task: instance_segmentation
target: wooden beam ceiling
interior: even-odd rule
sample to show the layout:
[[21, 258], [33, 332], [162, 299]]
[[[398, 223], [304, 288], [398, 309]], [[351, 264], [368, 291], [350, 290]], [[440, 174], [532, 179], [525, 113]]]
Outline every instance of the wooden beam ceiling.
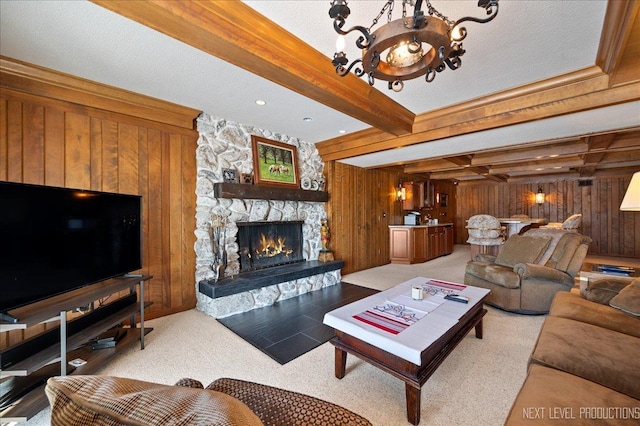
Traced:
[[[592, 67], [442, 109], [415, 115], [356, 76], [338, 77], [326, 57], [240, 1], [156, 2], [91, 0], [97, 4], [301, 94], [371, 125], [371, 128], [318, 143], [317, 147], [324, 161], [337, 160], [485, 130], [640, 100], [640, 20], [638, 16], [640, 1], [609, 1], [596, 62]], [[556, 170], [574, 175], [589, 176], [599, 173], [599, 165], [606, 163], [609, 173], [640, 168], [635, 159], [640, 147], [637, 130], [619, 134], [588, 135], [581, 139], [544, 141], [500, 151], [474, 152], [439, 159], [419, 159], [406, 165], [390, 164], [388, 168], [405, 173], [427, 175], [434, 179], [489, 179], [501, 182], [521, 178], [530, 169]]]
[[[640, 2], [610, 0], [606, 14], [596, 66], [454, 106], [417, 115], [413, 133], [399, 137], [374, 129], [367, 129], [357, 133], [334, 138], [317, 144], [320, 153], [325, 161], [342, 159], [480, 131], [625, 103], [640, 100]], [[512, 175], [517, 175], [520, 162], [548, 157], [550, 152], [559, 157], [575, 156], [579, 152], [605, 150], [618, 144], [626, 144], [631, 149], [638, 150], [638, 134], [621, 128], [626, 140], [616, 138], [614, 134], [589, 136], [580, 141], [547, 141], [530, 144], [534, 148], [506, 149], [484, 153], [471, 152], [453, 161], [450, 157], [434, 159], [418, 159], [414, 162], [402, 164], [406, 173], [418, 173], [433, 172], [431, 178], [453, 179], [457, 172], [460, 180], [474, 175], [473, 169], [459, 167], [456, 173], [446, 165], [454, 163], [464, 167], [467, 158], [471, 158], [471, 165], [513, 164]], [[582, 174], [593, 174], [598, 172], [597, 164], [592, 164], [596, 156], [585, 157], [586, 163], [578, 167]], [[617, 169], [622, 173], [640, 169], [637, 165], [632, 162]], [[575, 163], [569, 162], [561, 170], [575, 170]], [[476, 175], [483, 176], [481, 168]]]
[[91, 0], [96, 4], [165, 34], [203, 51], [369, 124], [390, 135], [402, 135], [411, 133], [415, 116], [412, 112], [372, 87], [353, 74], [339, 78], [327, 57], [240, 1], [131, 1]]

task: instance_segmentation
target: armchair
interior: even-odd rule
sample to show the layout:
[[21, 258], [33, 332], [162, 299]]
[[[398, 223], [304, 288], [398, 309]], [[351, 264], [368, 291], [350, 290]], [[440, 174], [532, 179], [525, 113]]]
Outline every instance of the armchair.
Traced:
[[591, 239], [578, 233], [560, 229], [536, 228], [528, 231], [521, 235], [514, 235], [509, 238], [498, 255], [477, 254], [466, 265], [464, 283], [470, 285], [490, 289], [491, 293], [485, 300], [487, 304], [512, 312], [531, 314], [543, 314], [548, 312], [555, 293], [559, 291], [569, 291], [574, 285], [574, 279], [582, 267]]

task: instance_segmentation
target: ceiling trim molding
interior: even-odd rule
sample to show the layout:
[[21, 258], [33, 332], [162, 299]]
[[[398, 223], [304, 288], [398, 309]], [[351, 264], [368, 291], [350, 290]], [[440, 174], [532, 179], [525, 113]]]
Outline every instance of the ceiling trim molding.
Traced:
[[91, 0], [96, 4], [237, 66], [393, 135], [404, 135], [412, 132], [415, 114], [354, 75], [341, 77], [336, 74], [329, 58], [240, 1], [227, 2], [213, 1], [186, 2], [182, 1], [162, 1], [156, 2]]
[[377, 135], [373, 132], [366, 132], [366, 139], [350, 138], [348, 144], [338, 138], [316, 144], [320, 154], [324, 161], [338, 160], [371, 153], [393, 149], [455, 136], [548, 118], [640, 100], [640, 82], [634, 82], [609, 88], [609, 77], [601, 73], [597, 77], [581, 80], [562, 86], [550, 85], [548, 90], [542, 90], [536, 93], [514, 89], [514, 96], [502, 102], [459, 109], [455, 112], [445, 113], [441, 111], [424, 114], [430, 118], [423, 120], [420, 115], [420, 125], [416, 124], [416, 132], [410, 135], [392, 138], [384, 135]]
[[0, 87], [29, 94], [33, 94], [57, 100], [80, 104], [85, 106], [108, 111], [113, 111], [139, 118], [191, 130], [195, 129], [195, 121], [200, 111], [110, 86], [77, 77], [2, 56], [0, 56]]
[[[608, 77], [596, 66], [587, 68], [523, 86], [489, 95], [469, 101], [421, 114], [416, 117], [413, 136], [439, 128], [446, 128], [451, 125], [486, 117], [489, 113], [508, 113], [515, 109], [521, 109], [525, 106], [532, 108], [545, 101], [551, 100], [547, 94], [546, 99], [540, 94], [546, 92], [556, 96], [556, 100], [588, 91], [605, 89], [609, 87]], [[366, 129], [351, 134], [330, 139], [316, 144], [322, 157], [327, 156], [327, 161], [331, 159], [342, 159], [357, 155], [374, 152], [371, 148], [372, 144], [393, 140], [396, 136], [373, 129]], [[365, 151], [355, 154], [333, 158], [332, 154], [338, 153], [343, 149], [353, 150], [361, 146]], [[563, 93], [555, 89], [573, 86], [571, 92]], [[392, 144], [394, 148], [410, 145], [412, 143], [402, 144], [395, 140]], [[573, 85], [586, 81], [590, 82], [587, 86], [581, 88]], [[417, 136], [415, 143], [429, 141]], [[448, 137], [445, 133], [438, 137]]]
[[640, 10], [640, 2], [629, 0], [609, 0], [606, 13], [596, 61], [596, 65], [600, 67], [605, 74], [612, 74], [619, 64], [625, 53], [625, 48], [631, 36], [634, 23], [636, 16]]

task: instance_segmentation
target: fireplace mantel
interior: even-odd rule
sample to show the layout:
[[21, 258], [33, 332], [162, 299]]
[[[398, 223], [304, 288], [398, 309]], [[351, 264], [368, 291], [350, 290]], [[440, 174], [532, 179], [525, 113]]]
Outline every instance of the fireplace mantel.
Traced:
[[324, 191], [315, 191], [284, 187], [264, 185], [238, 184], [232, 183], [214, 183], [214, 197], [219, 198], [256, 199], [296, 201], [323, 202], [328, 201], [328, 192]]

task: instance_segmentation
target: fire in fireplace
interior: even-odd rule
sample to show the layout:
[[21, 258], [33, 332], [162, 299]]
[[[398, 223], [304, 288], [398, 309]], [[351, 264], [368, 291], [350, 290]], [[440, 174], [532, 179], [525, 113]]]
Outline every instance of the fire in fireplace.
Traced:
[[240, 272], [248, 271], [298, 262], [306, 260], [302, 257], [303, 240], [302, 227], [303, 221], [278, 221], [276, 222], [237, 222], [238, 230], [238, 240], [240, 263]]

